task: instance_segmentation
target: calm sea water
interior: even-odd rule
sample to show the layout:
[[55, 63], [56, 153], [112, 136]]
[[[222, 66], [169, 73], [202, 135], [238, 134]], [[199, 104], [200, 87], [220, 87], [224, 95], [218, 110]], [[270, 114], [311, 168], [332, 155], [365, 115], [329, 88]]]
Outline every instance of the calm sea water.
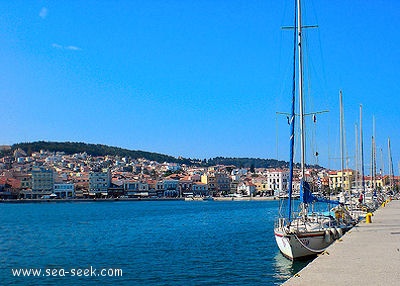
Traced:
[[[275, 243], [273, 232], [273, 224], [278, 208], [278, 201], [211, 202], [160, 201], [140, 202], [108, 202], [0, 204], [0, 280], [3, 285], [279, 285], [303, 267], [304, 263], [294, 265], [280, 254]], [[12, 269], [41, 269], [40, 277], [14, 277]], [[99, 271], [103, 269], [107, 270], [101, 274], [115, 273], [113, 269], [122, 269], [122, 276], [114, 277], [101, 277]], [[82, 271], [78, 278], [78, 269]]]

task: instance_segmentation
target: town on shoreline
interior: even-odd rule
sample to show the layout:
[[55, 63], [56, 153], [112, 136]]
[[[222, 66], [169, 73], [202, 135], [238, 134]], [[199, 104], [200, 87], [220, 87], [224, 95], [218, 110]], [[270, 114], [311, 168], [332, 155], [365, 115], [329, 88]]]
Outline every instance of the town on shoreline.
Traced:
[[[99, 201], [128, 200], [172, 200], [272, 200], [286, 195], [289, 173], [288, 169], [272, 168], [241, 168], [231, 165], [220, 165], [209, 167], [188, 166], [183, 164], [151, 161], [146, 159], [134, 159], [118, 156], [91, 156], [84, 152], [69, 155], [64, 152], [51, 152], [43, 150], [29, 154], [24, 150], [18, 148], [7, 155], [0, 157], [0, 200], [14, 202], [27, 201], [70, 200], [90, 201], [95, 200]], [[358, 173], [350, 168], [342, 171], [329, 170], [322, 168], [309, 168], [306, 173], [307, 179], [313, 187], [315, 192], [319, 192], [324, 195], [337, 195], [343, 187], [355, 186]], [[389, 188], [393, 183], [389, 176], [380, 176], [373, 178], [373, 184], [379, 188]], [[296, 178], [293, 183], [294, 192], [299, 190], [299, 182]], [[372, 178], [366, 176], [364, 180], [366, 185], [372, 184]]]

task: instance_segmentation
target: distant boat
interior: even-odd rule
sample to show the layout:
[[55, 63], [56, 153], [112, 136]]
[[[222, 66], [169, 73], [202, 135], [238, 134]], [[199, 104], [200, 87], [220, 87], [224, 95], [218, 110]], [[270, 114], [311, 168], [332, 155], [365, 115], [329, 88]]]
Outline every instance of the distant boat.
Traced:
[[[296, 12], [295, 37], [296, 39], [294, 57], [298, 54], [298, 85], [297, 90], [293, 81], [292, 107], [290, 118], [290, 151], [288, 191], [288, 199], [284, 201], [286, 208], [285, 213], [281, 213], [274, 227], [274, 233], [277, 245], [284, 256], [292, 260], [299, 259], [315, 255], [322, 252], [338, 238], [353, 226], [351, 217], [345, 209], [340, 206], [338, 201], [331, 201], [327, 199], [314, 196], [311, 191], [310, 184], [306, 181], [305, 170], [305, 141], [303, 87], [302, 29], [301, 8], [300, 0], [296, 0]], [[298, 91], [298, 97], [300, 108], [300, 129], [301, 163], [300, 200], [298, 212], [292, 213], [293, 199], [293, 193], [292, 186], [293, 180], [294, 150], [294, 135], [296, 90]], [[330, 212], [326, 213], [316, 211], [310, 212], [310, 206], [317, 202], [333, 204], [338, 206]], [[295, 69], [293, 74], [296, 75]]]
[[207, 201], [214, 201], [214, 198], [211, 196], [206, 196], [202, 198], [204, 199], [202, 200]]
[[206, 197], [200, 196], [194, 196], [190, 195], [184, 198], [185, 201], [212, 201], [215, 199], [211, 196], [204, 196]]

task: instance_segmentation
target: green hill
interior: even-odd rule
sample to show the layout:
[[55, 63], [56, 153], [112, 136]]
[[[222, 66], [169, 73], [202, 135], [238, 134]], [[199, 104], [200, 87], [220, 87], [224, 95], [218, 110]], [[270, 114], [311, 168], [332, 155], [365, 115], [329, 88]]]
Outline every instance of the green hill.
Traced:
[[143, 158], [154, 161], [161, 162], [176, 162], [183, 163], [182, 161], [174, 157], [157, 153], [141, 151], [137, 150], [131, 150], [99, 144], [89, 144], [81, 142], [54, 142], [38, 141], [36, 142], [20, 143], [12, 145], [13, 150], [20, 148], [30, 154], [33, 152], [39, 152], [40, 150], [44, 150], [52, 152], [65, 152], [66, 154], [70, 154], [81, 153], [85, 152], [89, 155], [96, 156], [104, 156], [109, 155], [114, 156], [129, 157], [133, 159]]
[[136, 150], [131, 150], [99, 144], [89, 144], [81, 142], [54, 142], [39, 141], [33, 142], [19, 143], [12, 145], [12, 150], [19, 148], [25, 151], [29, 155], [33, 153], [42, 150], [53, 152], [64, 152], [68, 154], [82, 153], [85, 152], [89, 155], [96, 156], [104, 156], [108, 155], [124, 157], [129, 157], [133, 159], [143, 158], [148, 160], [155, 161], [160, 163], [164, 162], [177, 163], [189, 165], [207, 166], [220, 165], [232, 165], [238, 168], [287, 168], [288, 163], [284, 161], [280, 161], [273, 159], [247, 158], [232, 158], [218, 157], [200, 160], [201, 159], [177, 158], [172, 156], [151, 152]]

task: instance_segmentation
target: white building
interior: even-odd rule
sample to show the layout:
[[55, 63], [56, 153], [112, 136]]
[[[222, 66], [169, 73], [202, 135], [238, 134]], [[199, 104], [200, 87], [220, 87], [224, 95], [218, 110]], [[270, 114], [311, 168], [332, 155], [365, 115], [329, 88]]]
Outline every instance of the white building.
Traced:
[[243, 195], [246, 196], [253, 196], [256, 190], [256, 185], [251, 182], [247, 181], [243, 181], [245, 182], [241, 182], [238, 184], [237, 191], [238, 193]]
[[54, 190], [53, 192], [60, 198], [71, 198], [75, 197], [75, 193], [74, 184], [70, 183], [58, 183], [54, 184]]
[[288, 186], [287, 186], [289, 175], [289, 171], [285, 170], [277, 169], [269, 169], [271, 170], [267, 170], [266, 174], [267, 182], [266, 180], [267, 186], [267, 188], [272, 191], [276, 191], [281, 192], [286, 191]]

